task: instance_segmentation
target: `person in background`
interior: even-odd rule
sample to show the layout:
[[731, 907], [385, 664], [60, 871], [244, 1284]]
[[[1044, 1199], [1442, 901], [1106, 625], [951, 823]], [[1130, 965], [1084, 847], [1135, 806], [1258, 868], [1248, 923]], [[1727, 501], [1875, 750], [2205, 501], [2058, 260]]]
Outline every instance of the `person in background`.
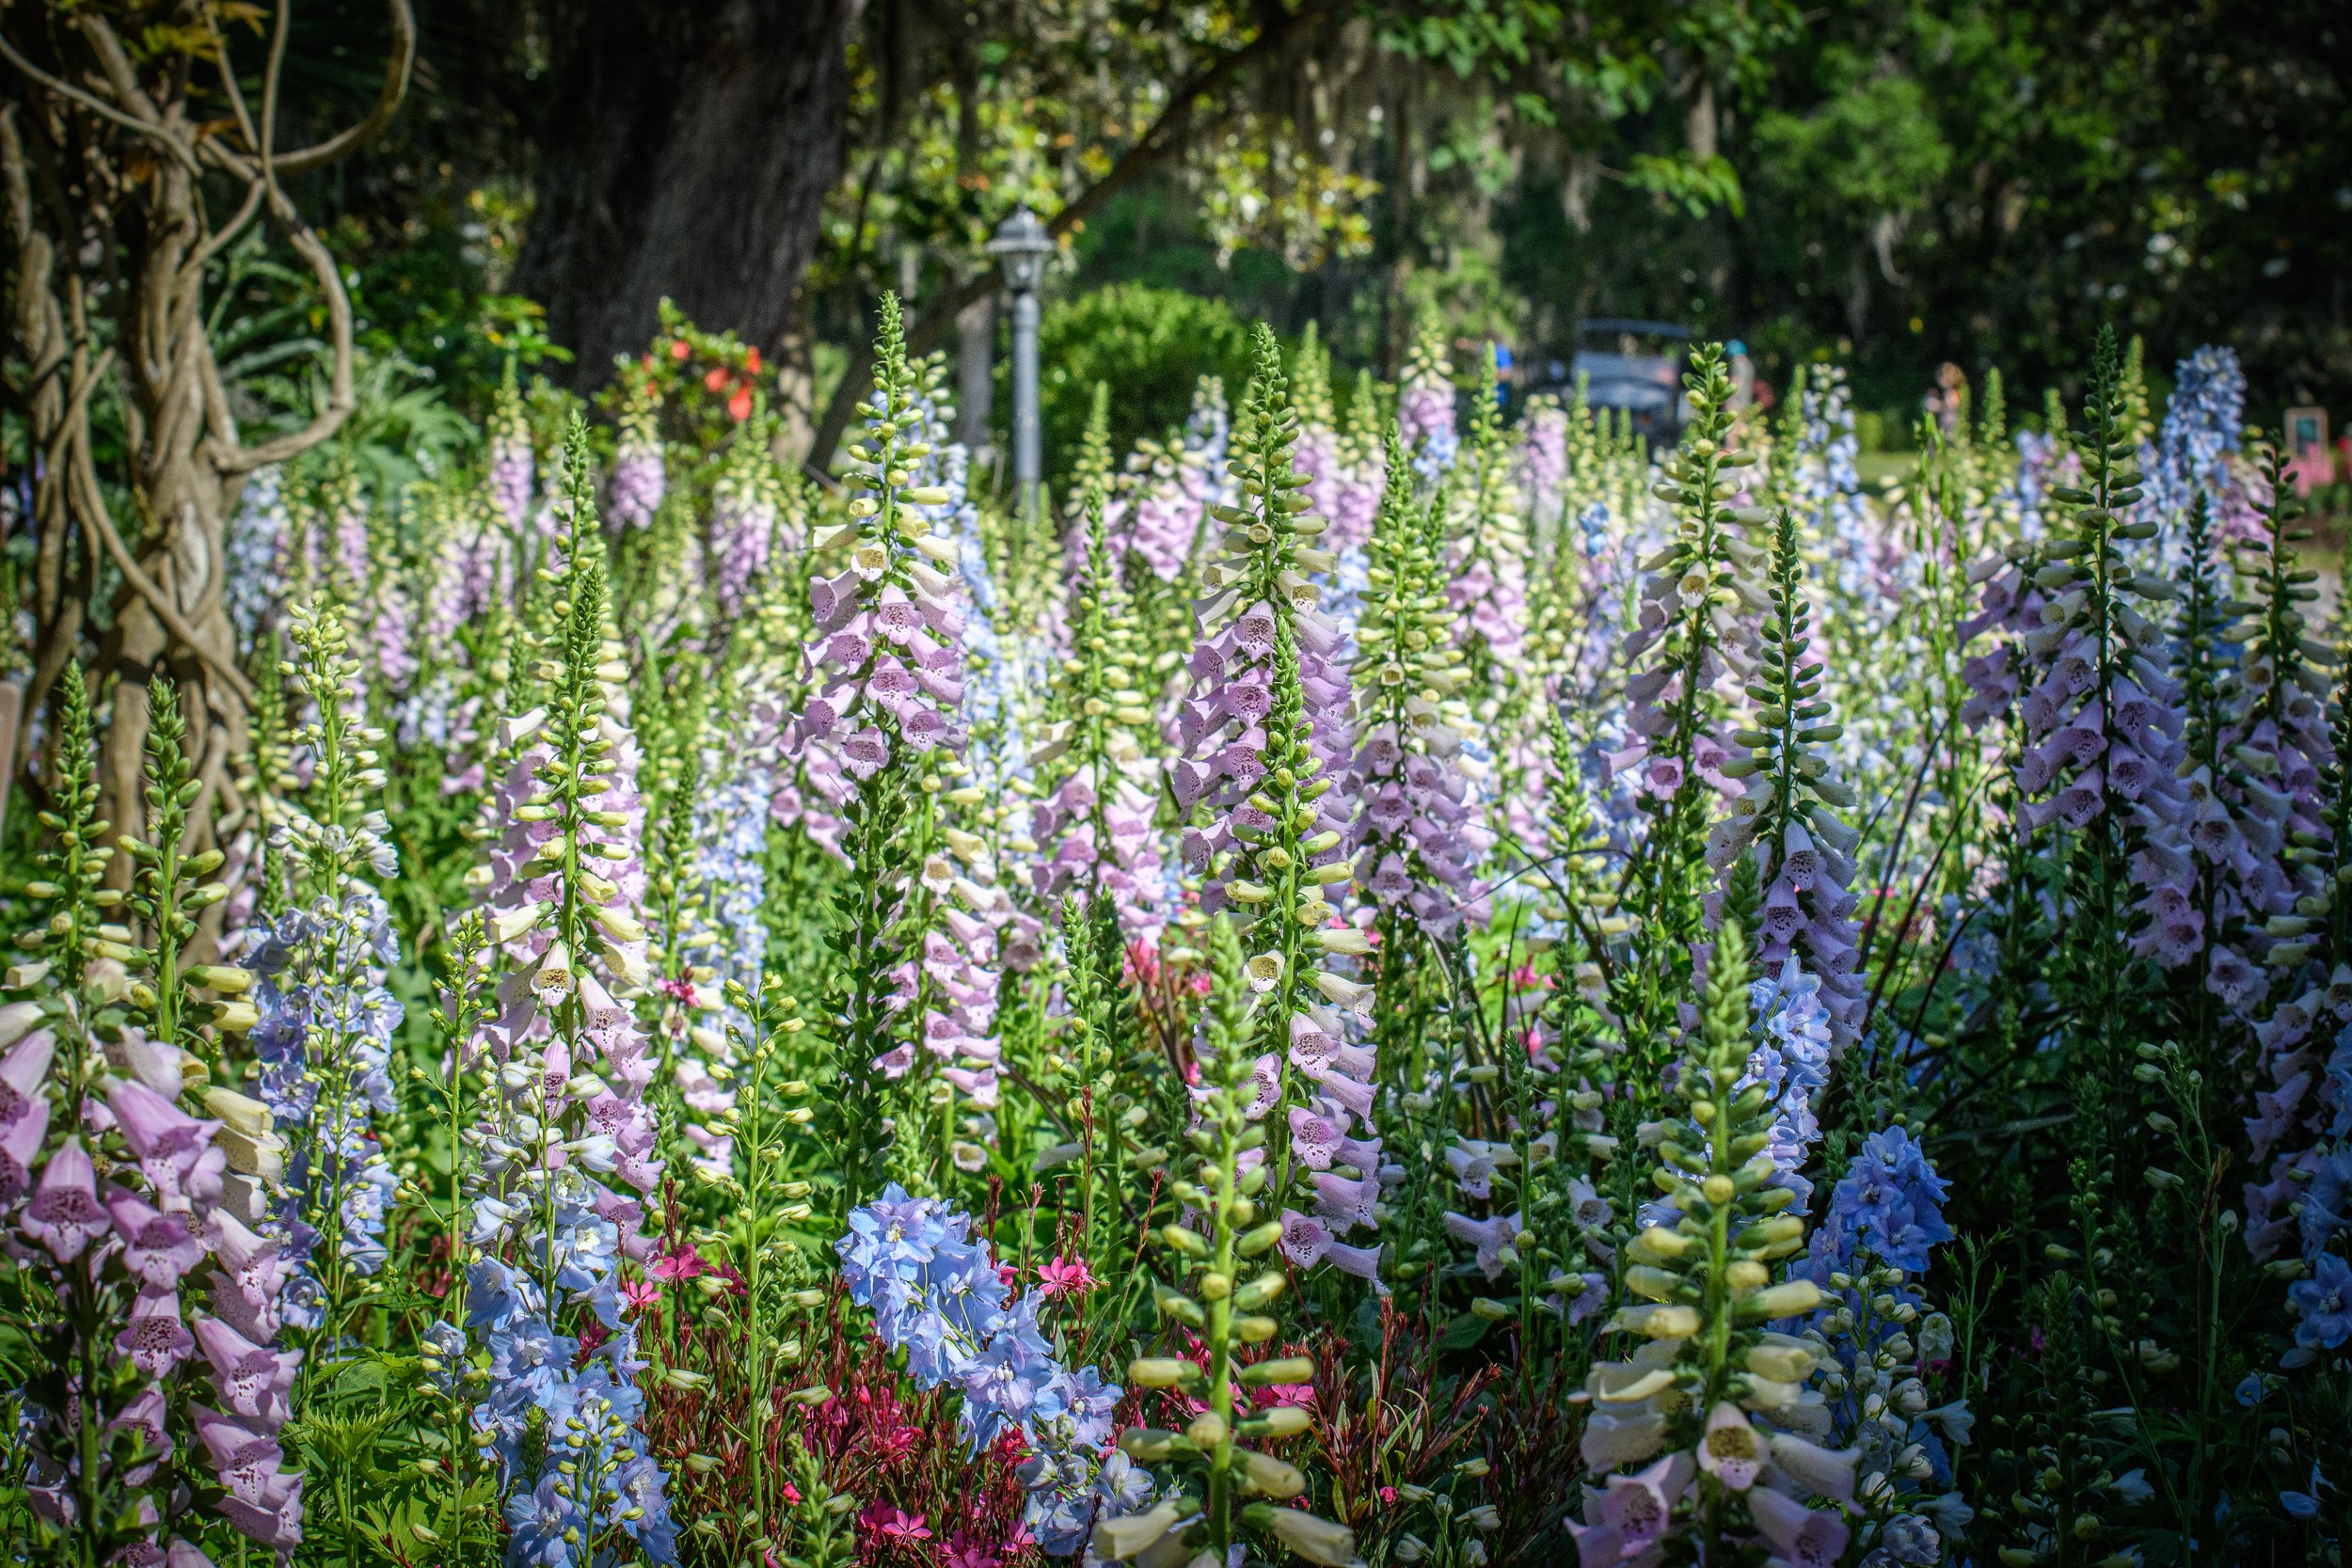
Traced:
[[1743, 341], [1733, 339], [1726, 346], [1725, 351], [1729, 359], [1733, 389], [1733, 406], [1743, 410], [1754, 404], [1756, 395], [1756, 372]]

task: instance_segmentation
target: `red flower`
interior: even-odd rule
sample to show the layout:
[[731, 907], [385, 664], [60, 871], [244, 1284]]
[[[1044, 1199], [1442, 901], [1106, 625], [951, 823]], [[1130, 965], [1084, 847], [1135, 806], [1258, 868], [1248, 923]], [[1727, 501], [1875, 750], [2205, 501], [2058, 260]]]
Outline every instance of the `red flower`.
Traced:
[[747, 349], [745, 366], [746, 372], [756, 377], [761, 372], [762, 364], [760, 350], [755, 345]]
[[668, 352], [674, 360], [682, 361], [690, 357], [691, 350], [688, 342], [681, 338], [671, 341], [668, 345]]
[[714, 393], [719, 392], [727, 384], [728, 376], [723, 367], [713, 367], [704, 376], [704, 384], [707, 389]]
[[753, 393], [749, 386], [739, 386], [729, 399], [726, 407], [732, 419], [739, 422], [749, 417], [753, 406]]
[[1064, 1295], [1084, 1296], [1100, 1284], [1083, 1259], [1072, 1261], [1058, 1256], [1040, 1267], [1040, 1293], [1051, 1300]]

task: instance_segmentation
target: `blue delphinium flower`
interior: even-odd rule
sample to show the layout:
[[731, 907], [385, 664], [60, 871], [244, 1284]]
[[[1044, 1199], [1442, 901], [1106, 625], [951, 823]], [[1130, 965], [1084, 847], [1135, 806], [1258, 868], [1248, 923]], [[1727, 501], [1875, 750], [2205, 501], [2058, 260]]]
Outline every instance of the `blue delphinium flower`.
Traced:
[[1784, 962], [1778, 974], [1751, 983], [1750, 1003], [1761, 1038], [1747, 1064], [1746, 1083], [1763, 1086], [1775, 1112], [1767, 1150], [1779, 1171], [1776, 1181], [1798, 1192], [1801, 1206], [1808, 1205], [1813, 1184], [1799, 1172], [1820, 1131], [1811, 1101], [1828, 1080], [1833, 1022], [1820, 998], [1820, 979], [1805, 973], [1793, 956]]
[[2226, 484], [2228, 456], [2240, 449], [2247, 382], [2234, 351], [2225, 346], [2203, 345], [2177, 363], [2174, 388], [2168, 404], [2147, 488], [2150, 505], [2158, 518], [2168, 522], [2185, 513], [2193, 497], [2201, 491], [2218, 511]]
[[2309, 1353], [2336, 1350], [2352, 1337], [2352, 1263], [2334, 1254], [2323, 1254], [2313, 1261], [2312, 1277], [2294, 1283], [2288, 1291], [2290, 1304], [2298, 1317], [2296, 1331], [2296, 1348]]
[[851, 1300], [873, 1310], [884, 1344], [907, 1351], [909, 1374], [925, 1389], [952, 1385], [962, 1396], [960, 1429], [975, 1453], [1008, 1433], [1018, 1433], [1032, 1453], [1020, 1473], [1029, 1492], [1025, 1521], [1049, 1555], [1067, 1556], [1079, 1550], [1094, 1522], [1139, 1508], [1149, 1496], [1150, 1478], [1109, 1449], [1121, 1390], [1090, 1367], [1073, 1371], [1061, 1363], [1037, 1320], [1039, 1297], [1012, 1299], [984, 1243], [970, 1238], [970, 1219], [937, 1200], [913, 1197], [894, 1182], [873, 1202], [850, 1212], [848, 1232], [836, 1243]]
[[1850, 1271], [1857, 1251], [1867, 1251], [1881, 1262], [1917, 1275], [1929, 1267], [1931, 1248], [1953, 1238], [1941, 1212], [1948, 1183], [1937, 1175], [1923, 1151], [1901, 1127], [1892, 1127], [1871, 1134], [1833, 1192], [1828, 1214], [1817, 1233], [1816, 1257], [1833, 1259], [1828, 1266]]
[[[610, 1274], [592, 1290], [575, 1293], [612, 1333], [583, 1366], [577, 1366], [580, 1341], [555, 1329], [537, 1282], [495, 1259], [485, 1258], [468, 1267], [469, 1323], [489, 1347], [491, 1378], [471, 1418], [476, 1429], [489, 1434], [508, 1497], [509, 1568], [565, 1568], [589, 1560], [578, 1544], [613, 1528], [628, 1533], [651, 1562], [667, 1565], [676, 1560], [675, 1529], [662, 1496], [667, 1478], [650, 1459], [636, 1428], [644, 1402], [632, 1378], [644, 1364], [635, 1354], [636, 1331], [624, 1320]], [[536, 1411], [539, 1441], [532, 1440]]]

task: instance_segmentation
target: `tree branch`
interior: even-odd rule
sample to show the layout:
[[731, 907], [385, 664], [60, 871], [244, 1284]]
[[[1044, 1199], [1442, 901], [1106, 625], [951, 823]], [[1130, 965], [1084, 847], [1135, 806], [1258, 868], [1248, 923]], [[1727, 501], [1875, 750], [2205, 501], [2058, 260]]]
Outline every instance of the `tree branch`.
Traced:
[[167, 594], [139, 565], [123, 542], [86, 460], [86, 449], [77, 451], [72, 467], [82, 502], [81, 510], [128, 582], [151, 607], [167, 628], [248, 705], [252, 705], [256, 693], [244, 673], [208, 646]]
[[304, 429], [248, 449], [215, 436], [207, 445], [211, 462], [223, 476], [240, 474], [294, 458], [333, 436], [357, 405], [353, 371], [353, 315], [336, 261], [313, 231], [304, 225], [281, 192], [270, 191], [271, 211], [286, 230], [290, 245], [310, 262], [326, 298], [333, 357], [328, 402]]
[[[417, 31], [409, 0], [387, 0], [393, 41], [377, 102], [365, 119], [332, 137], [306, 149], [275, 157], [276, 169], [282, 174], [301, 173], [341, 159], [371, 140], [389, 124], [404, 100], [411, 79], [416, 54]], [[280, 4], [281, 26], [286, 8]]]
[[4, 34], [0, 34], [0, 55], [33, 82], [160, 146], [194, 173], [198, 167], [187, 149], [159, 125], [146, 122], [41, 70], [14, 48]]

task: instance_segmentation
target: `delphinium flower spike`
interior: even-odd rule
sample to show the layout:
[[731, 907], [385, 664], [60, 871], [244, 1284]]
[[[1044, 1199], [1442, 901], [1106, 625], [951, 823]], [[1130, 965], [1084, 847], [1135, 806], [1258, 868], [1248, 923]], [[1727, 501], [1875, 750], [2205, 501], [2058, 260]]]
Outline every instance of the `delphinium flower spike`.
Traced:
[[1014, 1298], [985, 1241], [972, 1235], [969, 1216], [935, 1199], [913, 1197], [893, 1182], [873, 1203], [854, 1210], [836, 1245], [850, 1301], [871, 1309], [884, 1348], [906, 1351], [908, 1371], [919, 1387], [947, 1387], [961, 1395], [957, 1428], [974, 1454], [1013, 1433], [1030, 1454], [1018, 1472], [1028, 1493], [1024, 1513], [1029, 1530], [1049, 1554], [1076, 1554], [1094, 1526], [1099, 1546], [1104, 1521], [1130, 1513], [1145, 1499], [1149, 1481], [1123, 1453], [1112, 1449], [1113, 1415], [1124, 1393], [1091, 1366], [1069, 1368], [1041, 1329], [1041, 1291]]
[[382, 795], [386, 777], [377, 750], [385, 737], [364, 721], [364, 689], [340, 606], [303, 602], [290, 612], [291, 658], [284, 667], [290, 691], [313, 710], [294, 738], [312, 763], [310, 787], [273, 830], [273, 847], [295, 867], [296, 905], [274, 922], [258, 921], [246, 931], [246, 962], [262, 978], [256, 993], [262, 1019], [253, 1035], [260, 1098], [270, 1106], [289, 1150], [285, 1196], [274, 1208], [272, 1233], [294, 1274], [289, 1295], [288, 1323], [321, 1336], [310, 1362], [314, 1370], [336, 1359], [341, 1338], [387, 1256], [383, 1234], [395, 1181], [373, 1123], [399, 1107], [389, 1073], [390, 1046], [404, 1011], [384, 983], [396, 953], [388, 906], [367, 876], [389, 878], [397, 869], [385, 815], [366, 802]]
[[238, 509], [230, 520], [226, 543], [228, 563], [223, 591], [240, 653], [249, 655], [276, 620], [284, 596], [289, 556], [296, 542], [282, 467], [271, 464], [247, 476], [238, 498]]
[[2225, 537], [2244, 537], [2253, 521], [2250, 499], [2232, 463], [2243, 444], [2246, 377], [2233, 349], [2207, 343], [2177, 363], [2153, 462], [2149, 467], [2146, 508], [2164, 526], [2168, 554], [2178, 549], [2178, 527], [2196, 497], [2204, 498], [2216, 526]]
[[1854, 1506], [1861, 1517], [1856, 1545], [1885, 1550], [1899, 1561], [1933, 1568], [1971, 1513], [1963, 1497], [1949, 1486], [1950, 1463], [1942, 1445], [1965, 1446], [1973, 1435], [1974, 1418], [1964, 1397], [1931, 1409], [1923, 1370], [1951, 1361], [1953, 1326], [1943, 1314], [1930, 1311], [1914, 1286], [1929, 1268], [1932, 1249], [1953, 1239], [1942, 1213], [1947, 1186], [1904, 1127], [1897, 1123], [1868, 1134], [1832, 1191], [1827, 1212], [1811, 1239], [1805, 1270], [1829, 1295], [1805, 1338], [1822, 1367], [1818, 1383], [1828, 1415], [1827, 1442], [1857, 1451]]
[[1193, 1175], [1172, 1187], [1192, 1221], [1168, 1225], [1160, 1236], [1173, 1263], [1170, 1283], [1154, 1291], [1162, 1320], [1200, 1338], [1206, 1360], [1146, 1356], [1130, 1364], [1130, 1381], [1148, 1388], [1175, 1389], [1199, 1410], [1182, 1432], [1135, 1427], [1120, 1434], [1120, 1447], [1134, 1459], [1183, 1471], [1186, 1480], [1152, 1508], [1097, 1526], [1093, 1550], [1103, 1558], [1168, 1568], [1206, 1558], [1220, 1564], [1253, 1537], [1281, 1546], [1305, 1561], [1338, 1568], [1356, 1557], [1352, 1531], [1288, 1504], [1308, 1488], [1302, 1470], [1262, 1446], [1306, 1433], [1312, 1418], [1297, 1403], [1253, 1409], [1248, 1389], [1311, 1383], [1315, 1365], [1302, 1356], [1241, 1362], [1242, 1348], [1274, 1339], [1281, 1326], [1269, 1311], [1288, 1286], [1282, 1272], [1260, 1264], [1286, 1230], [1282, 1221], [1265, 1216], [1258, 1198], [1268, 1185], [1264, 1129], [1253, 1110], [1262, 1094], [1252, 1056], [1274, 1003], [1255, 983], [1232, 924], [1220, 917], [1208, 933], [1213, 992], [1204, 1017], [1199, 1121], [1187, 1135], [1197, 1156]]
[[1581, 1439], [1582, 1459], [1601, 1483], [1586, 1489], [1582, 1521], [1568, 1525], [1582, 1561], [1635, 1559], [1677, 1537], [1696, 1559], [1714, 1561], [1739, 1539], [1758, 1536], [1787, 1561], [1836, 1562], [1851, 1535], [1836, 1508], [1852, 1499], [1855, 1451], [1823, 1449], [1803, 1433], [1822, 1433], [1821, 1406], [1804, 1390], [1817, 1362], [1811, 1347], [1765, 1324], [1815, 1310], [1823, 1295], [1810, 1278], [1774, 1280], [1782, 1260], [1804, 1250], [1804, 1227], [1769, 1154], [1767, 1093], [1747, 1080], [1751, 1044], [1745, 935], [1727, 918], [1713, 945], [1698, 1022], [1674, 1086], [1685, 1108], [1659, 1129], [1657, 1182], [1668, 1204], [1624, 1249], [1623, 1305], [1608, 1328], [1645, 1341], [1628, 1358], [1597, 1363], [1585, 1381], [1593, 1410]]

